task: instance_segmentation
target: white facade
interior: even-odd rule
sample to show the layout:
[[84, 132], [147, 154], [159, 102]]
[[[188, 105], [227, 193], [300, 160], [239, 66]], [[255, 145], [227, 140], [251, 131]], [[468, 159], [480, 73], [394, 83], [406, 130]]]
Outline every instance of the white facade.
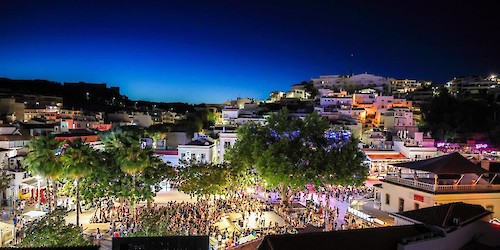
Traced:
[[207, 162], [210, 163], [212, 162], [217, 163], [218, 161], [218, 146], [217, 148], [218, 141], [210, 138], [199, 138], [185, 145], [178, 145], [178, 158], [180, 162], [181, 160], [188, 161]]
[[321, 97], [320, 100], [320, 105], [324, 107], [327, 106], [335, 106], [339, 105], [340, 106], [351, 107], [352, 105], [353, 100], [352, 97]]
[[408, 146], [402, 141], [394, 141], [393, 150], [399, 151], [400, 152], [404, 155], [411, 160], [421, 160], [436, 157], [437, 155], [437, 148], [435, 147], [430, 147], [412, 146]]
[[236, 120], [238, 117], [240, 113], [240, 109], [238, 108], [224, 108], [222, 111], [222, 124], [227, 125], [232, 125], [236, 124]]
[[235, 145], [237, 138], [237, 133], [235, 132], [221, 132], [223, 133], [219, 133], [219, 163], [223, 163], [225, 159], [224, 157], [227, 149], [231, 148]]
[[391, 182], [384, 181], [380, 190], [381, 194], [380, 197], [381, 209], [382, 211], [394, 213], [428, 207], [443, 204], [455, 202], [463, 202], [471, 204], [478, 204], [493, 212], [498, 216], [500, 213], [500, 192], [487, 192], [486, 190], [483, 192], [460, 192], [444, 194], [428, 192], [425, 192], [412, 187], [394, 184]]
[[364, 104], [373, 104], [377, 95], [373, 93], [357, 93], [353, 94], [353, 100], [355, 105]]
[[421, 87], [421, 83], [411, 79], [404, 79], [400, 80], [396, 79], [392, 79], [391, 81], [391, 85], [392, 93], [405, 93], [414, 91]]
[[307, 92], [303, 89], [294, 89], [286, 93], [286, 98], [293, 98], [303, 100], [309, 99], [311, 98], [311, 94]]
[[316, 89], [325, 88], [352, 91], [368, 88], [375, 89], [379, 91], [390, 91], [390, 79], [385, 77], [377, 76], [370, 74], [365, 73], [351, 76], [343, 75], [323, 75], [318, 78], [312, 78], [313, 84]]
[[383, 113], [379, 114], [384, 117], [382, 119], [383, 121], [385, 130], [386, 129], [392, 131], [397, 127], [414, 126], [413, 112], [408, 109], [409, 108], [403, 107], [405, 108], [392, 108], [387, 110]]
[[118, 123], [121, 125], [136, 125], [142, 127], [148, 127], [154, 124], [154, 122], [151, 116], [150, 115], [139, 112], [134, 112], [130, 114], [128, 113], [111, 113], [107, 114], [107, 116], [110, 122], [114, 123]]

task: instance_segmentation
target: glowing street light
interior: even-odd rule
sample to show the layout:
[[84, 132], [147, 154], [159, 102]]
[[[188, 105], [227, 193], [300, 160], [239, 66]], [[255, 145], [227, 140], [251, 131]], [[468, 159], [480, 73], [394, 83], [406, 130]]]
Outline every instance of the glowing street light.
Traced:
[[35, 176], [36, 180], [37, 178], [37, 209], [41, 208], [40, 207], [40, 203], [41, 199], [40, 196], [41, 192], [40, 188], [41, 184], [40, 185], [41, 178], [39, 175]]

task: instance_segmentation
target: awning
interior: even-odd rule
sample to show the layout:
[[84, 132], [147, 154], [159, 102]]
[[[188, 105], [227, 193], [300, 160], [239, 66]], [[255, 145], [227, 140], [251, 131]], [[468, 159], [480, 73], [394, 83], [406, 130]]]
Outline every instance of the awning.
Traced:
[[31, 212], [24, 213], [23, 216], [28, 217], [32, 219], [36, 219], [42, 217], [46, 215], [46, 212], [38, 211], [29, 211]]
[[464, 174], [471, 173], [480, 174], [487, 173], [490, 172], [473, 163], [465, 158], [459, 153], [455, 151], [455, 153], [450, 154], [428, 159], [417, 161], [399, 163], [391, 165], [397, 167], [401, 167], [429, 172], [437, 174]]
[[[30, 186], [28, 187], [34, 188], [38, 188], [38, 179], [34, 177], [30, 177], [22, 180], [21, 185]], [[40, 179], [40, 187], [41, 189], [46, 188], [46, 181], [44, 179]]]

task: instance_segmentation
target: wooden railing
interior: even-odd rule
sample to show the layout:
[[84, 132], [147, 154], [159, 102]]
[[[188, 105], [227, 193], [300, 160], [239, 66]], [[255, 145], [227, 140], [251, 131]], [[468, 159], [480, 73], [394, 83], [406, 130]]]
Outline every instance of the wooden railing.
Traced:
[[385, 179], [385, 181], [405, 186], [438, 193], [461, 192], [483, 192], [496, 191], [500, 191], [500, 185], [487, 184], [465, 185], [457, 184], [459, 185], [436, 185], [418, 181], [413, 179], [399, 178], [401, 177], [388, 175]]

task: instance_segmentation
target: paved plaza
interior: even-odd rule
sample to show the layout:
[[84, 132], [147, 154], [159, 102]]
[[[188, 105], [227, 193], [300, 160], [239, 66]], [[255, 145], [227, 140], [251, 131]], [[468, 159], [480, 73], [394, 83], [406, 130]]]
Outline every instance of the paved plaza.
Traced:
[[[332, 209], [337, 209], [339, 214], [336, 218], [337, 226], [337, 231], [345, 223], [344, 218], [348, 212], [348, 208], [351, 207], [384, 221], [388, 225], [392, 224], [392, 218], [385, 213], [373, 207], [373, 201], [362, 199], [356, 200], [350, 204], [351, 200], [338, 200], [332, 196], [328, 198], [327, 194], [303, 193], [296, 199], [294, 207], [300, 207], [296, 209], [305, 209], [308, 200], [314, 204], [327, 205]], [[244, 213], [228, 213], [224, 214], [219, 221], [215, 223], [219, 231], [225, 231], [230, 233], [237, 232], [244, 232], [250, 230], [258, 230], [275, 226], [282, 227], [286, 225], [285, 219], [273, 211], [265, 211], [261, 213], [253, 212]], [[95, 207], [87, 211], [84, 210], [80, 215], [80, 222], [84, 230], [84, 234], [88, 236], [96, 234], [98, 227], [103, 237], [101, 244], [101, 249], [111, 249], [111, 237], [108, 232], [109, 232], [110, 223], [90, 223], [91, 218], [95, 215]], [[196, 203], [196, 198], [174, 189], [159, 191], [154, 199], [154, 203], [158, 206], [165, 206], [171, 201], [179, 202]], [[253, 199], [259, 199], [274, 204], [280, 204], [276, 194], [269, 194], [261, 192], [253, 195]], [[76, 213], [73, 211], [67, 214], [66, 222], [71, 223], [76, 223]], [[212, 245], [217, 245], [217, 239], [211, 235], [210, 240]], [[25, 213], [35, 209], [31, 206], [26, 206]], [[141, 202], [138, 206], [146, 206], [146, 202]], [[12, 221], [4, 220], [5, 223], [12, 223]], [[8, 210], [9, 208], [3, 208]]]

